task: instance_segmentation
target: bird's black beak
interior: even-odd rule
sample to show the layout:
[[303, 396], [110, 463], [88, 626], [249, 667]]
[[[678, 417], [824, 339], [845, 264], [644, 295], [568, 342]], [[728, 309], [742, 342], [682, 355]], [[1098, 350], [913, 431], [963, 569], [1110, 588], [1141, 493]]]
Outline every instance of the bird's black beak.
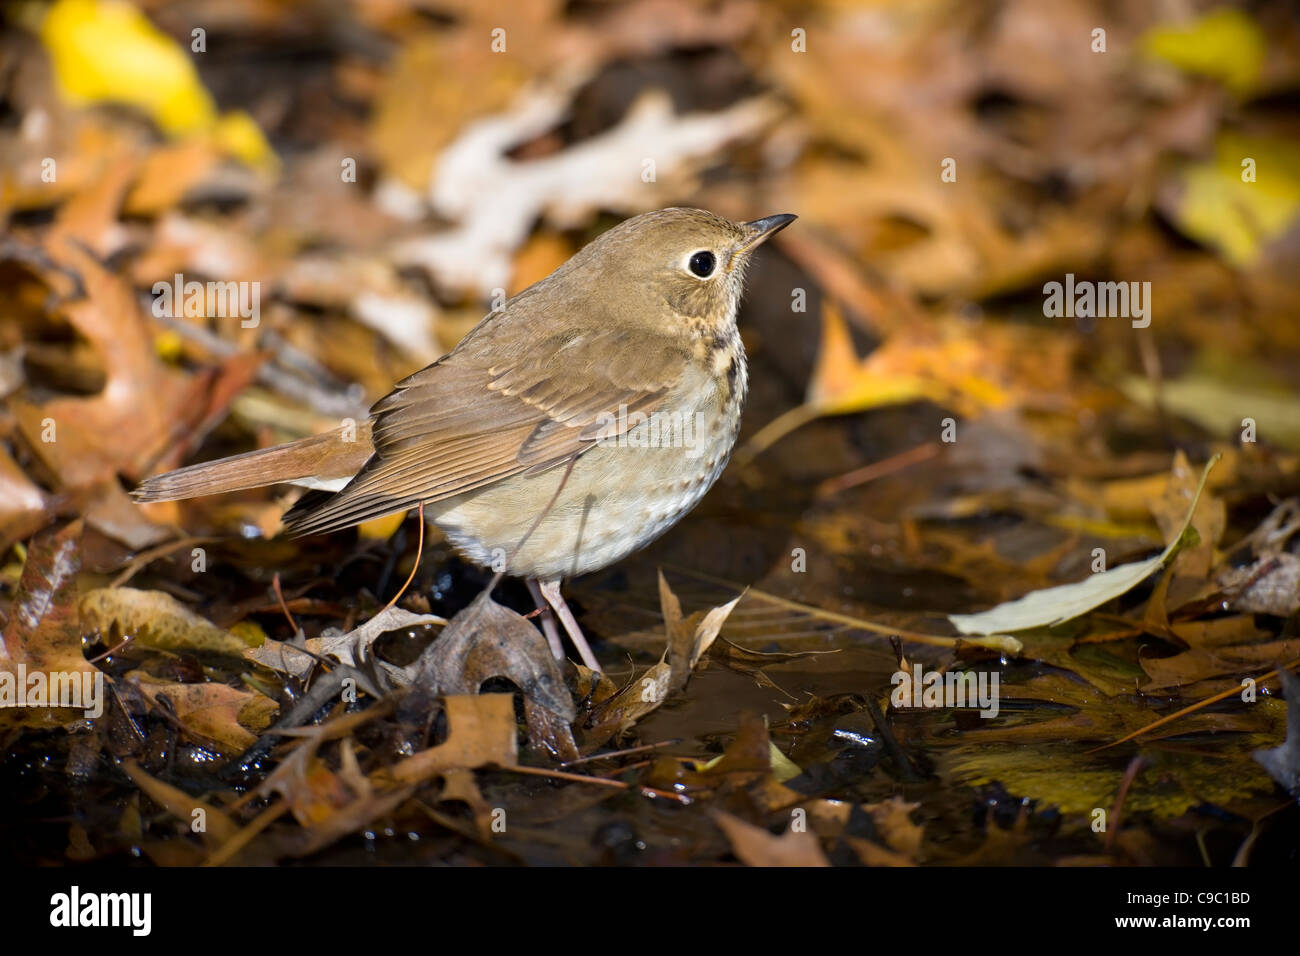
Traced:
[[748, 252], [755, 248], [795, 220], [797, 216], [790, 214], [778, 214], [751, 221], [740, 223], [741, 228], [747, 231], [750, 235], [749, 239], [740, 252]]

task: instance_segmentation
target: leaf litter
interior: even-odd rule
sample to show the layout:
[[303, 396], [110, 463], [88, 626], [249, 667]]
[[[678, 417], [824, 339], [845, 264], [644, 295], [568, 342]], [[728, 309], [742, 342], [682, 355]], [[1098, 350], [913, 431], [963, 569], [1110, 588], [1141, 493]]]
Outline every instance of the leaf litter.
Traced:
[[[1300, 486], [1293, 242], [1300, 198], [1294, 122], [1266, 104], [1294, 83], [1294, 32], [1277, 3], [1172, 20], [1153, 10], [1103, 11], [1128, 53], [1107, 70], [1061, 26], [1098, 20], [1089, 1], [1051, 11], [1022, 3], [979, 25], [940, 6], [825, 9], [817, 56], [789, 57], [784, 12], [761, 0], [705, 8], [670, 0], [623, 5], [476, 4], [441, 19], [398, 3], [338, 11], [340, 33], [286, 76], [263, 77], [256, 63], [194, 71], [176, 24], [197, 15], [217, 34], [297, 29], [288, 8], [207, 16], [62, 0], [15, 14], [32, 39], [7, 60], [0, 272], [8, 309], [0, 334], [0, 680], [52, 669], [103, 682], [102, 718], [76, 707], [0, 709], [7, 747], [0, 784], [35, 801], [0, 822], [17, 859], [160, 863], [384, 862], [825, 865], [1204, 862], [1192, 829], [1212, 826], [1236, 849], [1218, 862], [1278, 859], [1297, 831], [1295, 740]], [[304, 546], [274, 537], [293, 494], [280, 487], [140, 507], [124, 489], [169, 467], [346, 428], [393, 384], [460, 340], [498, 287], [518, 292], [620, 217], [686, 201], [742, 219], [785, 207], [801, 215], [753, 271], [741, 325], [751, 359], [751, 396], [735, 461], [701, 507], [651, 549], [571, 587], [606, 673], [554, 661], [517, 587], [495, 588], [435, 539], [399, 604], [383, 605], [414, 564], [412, 518]], [[1047, 317], [1043, 286], [1067, 273], [1102, 280], [1152, 279], [1159, 311], [1149, 329], [1120, 318]], [[179, 274], [263, 284], [261, 322], [155, 313], [149, 290]], [[938, 674], [999, 676], [999, 716], [983, 719], [969, 707], [896, 708], [889, 691], [904, 664]], [[966, 144], [955, 183], [933, 173], [955, 138]], [[490, 54], [481, 33], [504, 22], [513, 56]], [[1123, 818], [1105, 839], [1089, 825], [1099, 808]], [[147, 54], [169, 66], [143, 83], [134, 65]], [[648, 139], [658, 144], [656, 177], [638, 176]], [[1241, 155], [1257, 158], [1258, 183], [1242, 179]], [[87, 780], [112, 796], [87, 806]]]

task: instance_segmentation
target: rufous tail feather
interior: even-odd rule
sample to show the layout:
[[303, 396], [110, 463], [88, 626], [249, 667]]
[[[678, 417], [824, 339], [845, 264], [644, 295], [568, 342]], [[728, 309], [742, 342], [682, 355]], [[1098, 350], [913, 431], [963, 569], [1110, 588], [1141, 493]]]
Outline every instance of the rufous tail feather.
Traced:
[[353, 426], [346, 425], [332, 431], [264, 449], [185, 467], [146, 479], [130, 494], [138, 502], [168, 501], [259, 487], [279, 483], [325, 483], [351, 478], [359, 471], [373, 452], [370, 423], [366, 421]]

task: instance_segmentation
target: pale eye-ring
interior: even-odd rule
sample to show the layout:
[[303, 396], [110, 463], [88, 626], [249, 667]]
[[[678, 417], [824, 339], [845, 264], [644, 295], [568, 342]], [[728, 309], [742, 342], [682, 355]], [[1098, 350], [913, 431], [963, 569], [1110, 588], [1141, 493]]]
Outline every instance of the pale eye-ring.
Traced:
[[713, 274], [716, 264], [716, 258], [712, 252], [707, 250], [702, 250], [692, 254], [688, 263], [689, 270], [696, 276], [702, 279], [707, 278]]

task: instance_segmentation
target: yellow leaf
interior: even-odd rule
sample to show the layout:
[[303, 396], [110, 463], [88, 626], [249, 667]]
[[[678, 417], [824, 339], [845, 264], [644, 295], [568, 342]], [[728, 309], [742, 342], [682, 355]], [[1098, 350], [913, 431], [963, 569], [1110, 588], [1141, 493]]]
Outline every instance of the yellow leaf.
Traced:
[[146, 646], [171, 650], [197, 650], [240, 657], [246, 645], [244, 640], [215, 625], [191, 611], [173, 596], [163, 591], [135, 589], [123, 587], [90, 589], [80, 600], [79, 607], [83, 624], [99, 630], [106, 636], [115, 625], [122, 637], [130, 636]]
[[899, 404], [923, 398], [940, 399], [945, 391], [931, 380], [905, 372], [886, 371], [870, 358], [864, 362], [859, 358], [853, 345], [847, 324], [838, 306], [828, 301], [823, 311], [823, 337], [816, 368], [809, 384], [808, 403], [824, 414], [844, 414], [887, 405]]
[[241, 110], [233, 110], [223, 115], [215, 124], [213, 131], [213, 141], [222, 152], [252, 166], [265, 167], [275, 166], [278, 160], [253, 118]]
[[769, 747], [772, 770], [776, 780], [781, 783], [799, 776], [803, 773], [802, 769], [773, 744], [769, 740]]
[[[1248, 266], [1254, 262], [1263, 247], [1285, 234], [1300, 212], [1300, 151], [1294, 144], [1277, 139], [1255, 138], [1225, 132], [1217, 141], [1215, 159], [1191, 166], [1183, 173], [1183, 196], [1173, 214], [1180, 229], [1190, 237], [1218, 249], [1233, 265]], [[1253, 160], [1256, 182], [1242, 180], [1243, 160]]]
[[136, 7], [121, 0], [58, 0], [48, 13], [40, 33], [49, 52], [60, 88], [71, 100], [87, 103], [106, 101], [132, 105], [149, 114], [165, 132], [176, 134], [201, 130], [215, 122], [215, 107], [189, 59], [170, 38], [157, 29]]
[[1188, 26], [1165, 26], [1154, 28], [1142, 38], [1141, 47], [1147, 55], [1164, 60], [1187, 72], [1211, 77], [1220, 81], [1231, 90], [1239, 94], [1247, 94], [1256, 89], [1266, 51], [1265, 37], [1255, 21], [1245, 12], [1234, 8], [1220, 8], [1206, 14]]
[[196, 68], [183, 49], [151, 23], [139, 9], [124, 0], [56, 0], [43, 21], [39, 33], [51, 59], [58, 88], [67, 100], [79, 106], [103, 102], [132, 106], [148, 115], [166, 135], [174, 138], [210, 134], [225, 152], [252, 164], [272, 165], [275, 157], [256, 125], [246, 114], [236, 112], [218, 119], [215, 103], [200, 81]]

